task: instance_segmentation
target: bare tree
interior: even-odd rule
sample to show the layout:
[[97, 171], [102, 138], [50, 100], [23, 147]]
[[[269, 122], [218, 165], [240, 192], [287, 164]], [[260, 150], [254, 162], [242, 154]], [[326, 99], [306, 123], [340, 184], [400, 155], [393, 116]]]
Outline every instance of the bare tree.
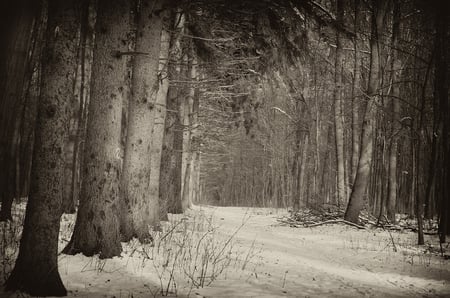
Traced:
[[160, 186], [161, 219], [167, 218], [167, 212], [174, 213], [182, 213], [181, 198], [181, 174], [183, 129], [179, 112], [180, 106], [182, 88], [175, 83], [181, 76], [181, 62], [182, 56], [181, 39], [184, 29], [185, 15], [179, 11], [176, 15], [173, 21], [174, 32], [171, 39], [169, 71], [169, 88], [167, 98], [167, 113], [165, 121], [165, 128], [163, 146], [161, 161]]
[[11, 211], [12, 202], [16, 193], [16, 150], [18, 127], [23, 88], [26, 74], [33, 24], [40, 7], [39, 1], [22, 0], [18, 1], [5, 1], [2, 5], [0, 37], [3, 44], [0, 51], [0, 166], [2, 170], [0, 173], [0, 199], [2, 203], [0, 214], [0, 221], [12, 220]]
[[400, 16], [400, 4], [398, 0], [394, 0], [393, 16], [392, 45], [392, 52], [393, 50], [391, 67], [393, 72], [391, 102], [392, 109], [391, 128], [391, 141], [389, 155], [389, 180], [387, 204], [387, 216], [391, 223], [395, 223], [396, 204], [398, 188], [397, 175], [397, 162], [399, 133], [401, 128], [400, 123], [400, 87], [398, 83], [396, 84], [400, 79], [401, 73], [401, 62], [399, 58], [399, 54], [397, 49], [399, 46], [398, 40], [399, 36]]
[[145, 0], [141, 2], [137, 32], [136, 45], [136, 53], [146, 53], [135, 55], [133, 62], [132, 89], [132, 97], [129, 104], [129, 118], [127, 128], [127, 138], [123, 166], [122, 187], [123, 197], [128, 208], [127, 216], [121, 217], [130, 223], [121, 223], [122, 240], [128, 241], [131, 237], [136, 236], [141, 242], [145, 242], [150, 236], [149, 227], [159, 222], [159, 212], [158, 199], [149, 195], [149, 186], [151, 170], [151, 153], [152, 133], [156, 110], [155, 106], [159, 87], [158, 70], [162, 24], [160, 15], [162, 1]]
[[165, 206], [160, 206], [160, 201], [159, 197], [160, 191], [160, 179], [162, 154], [164, 135], [164, 126], [167, 113], [167, 96], [169, 84], [168, 75], [168, 64], [170, 41], [170, 35], [167, 24], [170, 20], [170, 14], [168, 13], [163, 16], [163, 29], [161, 33], [161, 46], [158, 72], [159, 87], [155, 104], [155, 114], [152, 135], [152, 140], [150, 152], [152, 169], [150, 173], [149, 192], [150, 200], [158, 200], [158, 206], [159, 208], [157, 218], [160, 219], [164, 212]]
[[41, 92], [40, 97], [31, 175], [31, 186], [18, 258], [15, 267], [6, 283], [6, 290], [20, 290], [35, 296], [65, 296], [67, 293], [59, 275], [57, 262], [58, 240], [62, 203], [62, 189], [64, 165], [64, 146], [68, 136], [69, 107], [76, 67], [77, 36], [79, 20], [76, 11], [76, 1], [55, 1], [49, 1], [49, 8], [45, 50], [42, 62]]
[[359, 219], [360, 212], [363, 207], [366, 190], [369, 180], [373, 156], [373, 141], [374, 139], [373, 134], [376, 124], [377, 107], [380, 101], [380, 89], [381, 75], [380, 60], [379, 39], [384, 26], [384, 19], [386, 12], [388, 0], [376, 1], [372, 1], [372, 25], [370, 43], [370, 68], [367, 91], [367, 104], [363, 124], [361, 138], [361, 151], [356, 174], [354, 184], [345, 215], [346, 220], [357, 223]]
[[[336, 148], [337, 174], [337, 196], [339, 205], [343, 204], [347, 201], [346, 188], [347, 190], [346, 182], [344, 144], [344, 131], [343, 104], [342, 100], [344, 85], [342, 77], [344, 55], [343, 54], [341, 34], [339, 30], [336, 30], [336, 47], [334, 71], [334, 88], [333, 92], [334, 104], [335, 138]], [[337, 0], [336, 4], [337, 6], [337, 21], [342, 25], [344, 22], [344, 5], [343, 0]]]
[[116, 0], [112, 1], [102, 0], [98, 3], [96, 27], [96, 41], [94, 50], [89, 111], [87, 126], [87, 134], [82, 169], [82, 183], [79, 208], [72, 238], [64, 250], [65, 253], [74, 254], [81, 252], [88, 256], [99, 253], [101, 258], [107, 258], [120, 255], [122, 249], [120, 241], [119, 228], [119, 181], [121, 170], [121, 157], [120, 142], [122, 103], [125, 91], [126, 64], [122, 54], [128, 52], [128, 40], [130, 36], [130, 3], [126, 0]]

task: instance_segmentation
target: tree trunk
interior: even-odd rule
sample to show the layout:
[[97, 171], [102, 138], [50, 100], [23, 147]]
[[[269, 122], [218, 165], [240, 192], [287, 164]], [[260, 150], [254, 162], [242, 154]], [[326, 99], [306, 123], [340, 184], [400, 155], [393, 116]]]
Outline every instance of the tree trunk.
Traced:
[[192, 206], [192, 201], [190, 196], [193, 178], [192, 172], [194, 167], [195, 160], [192, 147], [192, 141], [194, 129], [193, 112], [195, 96], [196, 96], [196, 86], [194, 85], [197, 78], [197, 61], [195, 55], [194, 49], [190, 47], [189, 51], [188, 72], [189, 72], [188, 76], [191, 82], [191, 86], [189, 88], [188, 95], [185, 100], [184, 113], [184, 131], [183, 139], [184, 137], [183, 148], [183, 161], [186, 165], [184, 168], [184, 182], [182, 186], [182, 209], [184, 211]]
[[31, 186], [18, 258], [14, 269], [6, 284], [6, 290], [20, 290], [35, 296], [65, 296], [67, 293], [59, 275], [57, 262], [58, 240], [62, 202], [62, 189], [64, 165], [64, 146], [68, 137], [69, 105], [71, 100], [72, 88], [76, 67], [76, 56], [78, 21], [76, 10], [76, 1], [50, 1], [46, 39], [46, 46], [42, 62], [41, 94], [38, 109], [38, 117], [31, 175]]
[[[342, 47], [342, 42], [339, 30], [336, 30], [336, 49], [335, 58], [334, 81], [333, 97], [334, 101], [334, 110], [335, 132], [336, 155], [337, 169], [337, 200], [339, 206], [345, 203], [347, 199], [346, 196], [345, 169], [344, 140], [344, 123], [342, 107], [343, 107], [342, 99], [344, 84], [343, 86], [342, 73], [343, 61], [344, 57]], [[343, 0], [337, 0], [337, 23], [344, 24], [344, 13]]]
[[373, 142], [374, 137], [373, 133], [376, 126], [376, 122], [377, 106], [380, 100], [379, 89], [381, 72], [380, 71], [379, 44], [378, 39], [383, 29], [383, 25], [387, 2], [386, 0], [380, 1], [372, 0], [373, 7], [372, 16], [372, 30], [370, 42], [371, 55], [370, 56], [370, 68], [367, 93], [368, 97], [361, 135], [361, 152], [359, 160], [354, 184], [345, 215], [346, 220], [356, 223], [359, 221], [359, 215], [364, 203], [364, 199], [369, 179], [373, 156]]
[[389, 182], [388, 187], [387, 210], [387, 217], [391, 223], [395, 224], [395, 220], [398, 182], [397, 184], [397, 166], [398, 144], [398, 136], [401, 128], [400, 123], [400, 104], [399, 100], [400, 96], [400, 87], [398, 83], [400, 81], [401, 73], [401, 64], [399, 59], [397, 50], [398, 46], [398, 39], [400, 20], [400, 4], [398, 0], [394, 1], [393, 21], [392, 46], [393, 50], [391, 67], [393, 72], [391, 100], [392, 113], [391, 122], [391, 141], [389, 155]]
[[171, 43], [169, 70], [169, 86], [167, 98], [167, 113], [165, 121], [164, 137], [161, 161], [160, 182], [160, 191], [161, 219], [167, 219], [167, 212], [174, 213], [182, 213], [181, 198], [181, 168], [182, 142], [183, 132], [179, 117], [179, 106], [181, 98], [181, 88], [173, 83], [180, 77], [181, 71], [181, 62], [182, 52], [180, 40], [184, 25], [184, 16], [179, 12], [174, 19], [174, 26], [175, 28]]
[[145, 55], [135, 55], [133, 62], [132, 91], [132, 97], [129, 103], [129, 116], [127, 128], [127, 137], [123, 164], [122, 187], [122, 199], [125, 200], [126, 215], [121, 218], [128, 222], [121, 222], [122, 241], [129, 241], [132, 237], [136, 237], [142, 242], [147, 242], [150, 237], [149, 228], [159, 222], [158, 215], [159, 211], [158, 200], [151, 200], [149, 193], [149, 187], [151, 167], [151, 146], [153, 125], [155, 116], [155, 106], [159, 87], [158, 70], [162, 24], [159, 14], [161, 8], [162, 0], [146, 0], [141, 2], [137, 32], [135, 53], [145, 52]]
[[303, 201], [303, 204], [307, 203], [307, 198], [305, 198], [305, 191], [307, 187], [305, 182], [307, 157], [307, 155], [309, 148], [309, 134], [308, 132], [304, 134], [303, 140], [303, 144], [301, 161], [300, 168], [299, 178], [300, 192], [300, 200]]
[[30, 48], [30, 56], [25, 78], [26, 86], [23, 93], [22, 116], [19, 133], [20, 137], [20, 156], [19, 160], [20, 168], [20, 185], [18, 185], [20, 192], [18, 197], [28, 197], [30, 185], [30, 177], [33, 154], [35, 129], [38, 110], [38, 105], [40, 88], [41, 64], [41, 58], [44, 46], [47, 20], [47, 7], [42, 5], [36, 17], [36, 21], [33, 30], [32, 44]]
[[12, 220], [11, 212], [11, 208], [15, 193], [16, 151], [16, 145], [14, 139], [16, 118], [19, 117], [25, 76], [27, 67], [33, 22], [40, 6], [38, 1], [21, 0], [17, 3], [9, 1], [2, 5], [3, 10], [1, 16], [2, 22], [0, 32], [0, 37], [3, 43], [0, 54], [0, 169], [0, 198], [2, 202], [2, 207], [0, 213], [0, 221]]
[[168, 63], [170, 40], [170, 35], [164, 25], [161, 34], [161, 46], [159, 64], [159, 87], [155, 105], [155, 114], [152, 134], [151, 153], [150, 151], [152, 168], [150, 173], [149, 192], [150, 200], [158, 200], [158, 204], [159, 208], [157, 216], [158, 220], [162, 217], [166, 217], [163, 215], [165, 208], [161, 206], [159, 197], [160, 187], [160, 175], [162, 159], [162, 152], [164, 137], [164, 127], [167, 111], [166, 111], [168, 87], [169, 83], [168, 78]]
[[352, 156], [351, 177], [350, 182], [353, 186], [359, 159], [360, 151], [360, 132], [359, 125], [360, 127], [359, 110], [359, 103], [362, 99], [360, 90], [361, 86], [361, 55], [358, 43], [360, 39], [359, 38], [358, 30], [359, 26], [359, 0], [355, 0], [354, 14], [354, 23], [355, 37], [353, 41], [354, 45], [354, 68], [352, 90]]
[[[293, 158], [292, 177], [293, 175], [293, 189], [292, 194], [293, 211], [296, 212], [300, 210], [301, 194], [301, 182], [300, 178], [301, 170], [301, 139], [302, 135], [301, 130], [301, 126], [298, 119], [296, 125], [297, 125], [295, 133], [296, 134], [295, 141], [295, 152]], [[300, 106], [297, 102], [297, 108]]]
[[76, 118], [77, 118], [73, 149], [71, 160], [70, 177], [69, 188], [67, 192], [67, 197], [65, 198], [66, 204], [64, 211], [66, 213], [75, 213], [79, 196], [80, 176], [80, 159], [84, 141], [84, 137], [86, 125], [87, 105], [87, 93], [89, 89], [88, 87], [90, 80], [90, 67], [92, 64], [92, 48], [91, 44], [93, 37], [93, 29], [89, 23], [90, 17], [90, 8], [92, 4], [89, 0], [83, 0], [81, 7], [80, 45], [78, 57], [79, 77], [77, 81], [79, 80], [79, 88], [78, 100], [79, 100]]
[[64, 252], [70, 254], [82, 253], [89, 257], [99, 252], [102, 259], [120, 255], [122, 249], [120, 241], [118, 216], [119, 210], [119, 180], [121, 168], [120, 143], [122, 105], [126, 87], [126, 70], [125, 59], [120, 53], [128, 51], [128, 41], [130, 29], [129, 19], [130, 3], [126, 0], [116, 0], [112, 1], [102, 0], [98, 2], [98, 10], [96, 26], [96, 41], [94, 52], [92, 71], [91, 90], [86, 140], [83, 163], [82, 186], [78, 213], [72, 237]]
[[434, 95], [439, 103], [439, 109], [441, 114], [440, 118], [442, 122], [441, 140], [442, 160], [442, 174], [439, 188], [437, 192], [440, 198], [440, 204], [439, 208], [440, 214], [439, 228], [440, 242], [442, 243], [446, 242], [446, 236], [450, 234], [450, 193], [449, 189], [450, 181], [450, 144], [449, 140], [450, 126], [450, 120], [448, 90], [449, 86], [448, 69], [448, 31], [449, 17], [447, 12], [448, 4], [446, 0], [441, 0], [437, 6], [436, 16], [435, 63], [435, 74]]

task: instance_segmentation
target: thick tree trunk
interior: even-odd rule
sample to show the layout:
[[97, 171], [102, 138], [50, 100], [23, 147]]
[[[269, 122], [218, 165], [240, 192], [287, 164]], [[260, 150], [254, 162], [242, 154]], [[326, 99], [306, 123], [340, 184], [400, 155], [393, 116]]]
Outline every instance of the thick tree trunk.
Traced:
[[[336, 29], [336, 49], [335, 58], [334, 81], [333, 100], [334, 98], [334, 111], [335, 133], [336, 154], [337, 170], [337, 201], [339, 206], [346, 203], [347, 199], [346, 193], [345, 172], [344, 138], [344, 128], [343, 109], [342, 111], [343, 104], [342, 99], [344, 87], [342, 77], [343, 58], [344, 58], [342, 46], [342, 41], [340, 36], [340, 32]], [[344, 13], [343, 0], [337, 0], [337, 23], [344, 24]]]
[[378, 38], [383, 30], [383, 22], [386, 11], [387, 1], [380, 1], [372, 0], [373, 7], [372, 16], [372, 30], [370, 42], [371, 55], [370, 56], [370, 70], [368, 83], [367, 96], [368, 96], [366, 110], [364, 116], [361, 138], [361, 152], [359, 160], [354, 184], [345, 215], [346, 220], [356, 223], [359, 221], [359, 216], [360, 212], [363, 207], [365, 194], [369, 180], [370, 171], [372, 164], [373, 154], [374, 130], [376, 126], [376, 121], [377, 107], [380, 100], [379, 90], [380, 78], [380, 63]]
[[174, 19], [175, 31], [172, 38], [170, 53], [171, 60], [169, 64], [169, 86], [167, 98], [167, 113], [165, 121], [165, 129], [164, 137], [161, 161], [160, 182], [160, 197], [161, 213], [160, 215], [163, 220], [167, 218], [167, 212], [174, 213], [182, 213], [181, 198], [181, 169], [182, 161], [183, 129], [181, 121], [179, 117], [179, 109], [181, 97], [181, 88], [173, 82], [180, 78], [181, 70], [180, 63], [181, 65], [182, 52], [180, 40], [184, 27], [184, 16], [179, 12]]
[[158, 220], [162, 217], [164, 218], [168, 215], [163, 215], [165, 208], [161, 206], [159, 197], [160, 189], [160, 175], [162, 159], [162, 152], [164, 137], [164, 127], [166, 116], [167, 95], [169, 86], [168, 73], [168, 62], [170, 42], [170, 35], [166, 28], [163, 27], [161, 34], [161, 44], [159, 64], [159, 86], [155, 106], [155, 114], [152, 135], [151, 151], [150, 152], [152, 169], [151, 167], [149, 186], [149, 192], [150, 200], [158, 200], [158, 206], [157, 214], [155, 215]]
[[82, 186], [79, 207], [73, 235], [64, 252], [70, 254], [82, 253], [89, 257], [99, 252], [101, 258], [108, 258], [120, 255], [122, 249], [120, 241], [118, 216], [119, 210], [119, 180], [121, 168], [120, 143], [122, 105], [126, 87], [126, 63], [125, 58], [119, 54], [128, 51], [128, 41], [130, 29], [129, 19], [130, 3], [126, 0], [99, 0], [96, 27], [96, 41], [94, 52], [92, 71], [91, 90], [86, 140], [83, 163]]
[[12, 1], [5, 2], [2, 6], [0, 36], [2, 42], [2, 46], [0, 52], [0, 169], [0, 198], [2, 202], [2, 207], [0, 213], [0, 221], [12, 220], [11, 213], [11, 207], [15, 192], [16, 152], [17, 150], [14, 138], [17, 117], [20, 117], [20, 108], [22, 101], [22, 95], [27, 65], [32, 29], [35, 17], [39, 8], [39, 1], [21, 0], [17, 3]]
[[69, 106], [72, 93], [72, 86], [75, 75], [78, 20], [75, 8], [77, 1], [49, 1], [49, 7], [48, 24], [46, 36], [46, 46], [42, 62], [41, 94], [38, 109], [38, 115], [35, 144], [31, 174], [31, 186], [18, 258], [14, 269], [6, 284], [6, 290], [20, 290], [35, 296], [65, 296], [67, 293], [59, 275], [57, 262], [58, 242], [62, 201], [62, 189], [64, 165], [64, 146], [68, 136]]
[[158, 70], [162, 24], [161, 17], [159, 16], [162, 0], [146, 0], [141, 2], [137, 32], [136, 49], [137, 54], [145, 51], [146, 55], [136, 55], [133, 60], [132, 97], [129, 103], [129, 118], [127, 128], [127, 136], [123, 166], [122, 185], [122, 196], [128, 211], [126, 215], [121, 218], [128, 222], [121, 222], [122, 241], [129, 241], [132, 237], [136, 237], [142, 242], [147, 242], [150, 237], [149, 230], [150, 226], [156, 225], [159, 221], [158, 215], [159, 211], [158, 200], [151, 200], [149, 193], [149, 187], [151, 167], [151, 149], [152, 133], [155, 115], [155, 106], [159, 87]]
[[84, 142], [83, 136], [85, 131], [86, 123], [86, 96], [90, 79], [90, 67], [92, 63], [92, 47], [88, 47], [92, 40], [93, 36], [93, 28], [89, 25], [90, 11], [90, 6], [94, 4], [87, 0], [83, 0], [80, 6], [81, 12], [79, 49], [78, 54], [78, 70], [76, 83], [74, 87], [74, 91], [78, 89], [78, 93], [73, 94], [78, 98], [78, 109], [76, 117], [76, 127], [73, 142], [73, 149], [69, 157], [71, 161], [70, 167], [68, 167], [69, 174], [66, 178], [68, 179], [66, 195], [63, 199], [64, 213], [75, 213], [78, 200], [80, 175], [80, 165], [81, 149]]

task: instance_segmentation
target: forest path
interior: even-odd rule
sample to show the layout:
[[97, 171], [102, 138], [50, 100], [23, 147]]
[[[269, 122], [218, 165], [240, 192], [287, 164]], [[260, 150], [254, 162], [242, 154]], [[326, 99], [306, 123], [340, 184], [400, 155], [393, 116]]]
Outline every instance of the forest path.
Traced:
[[424, 255], [415, 245], [415, 235], [411, 233], [392, 233], [398, 252], [393, 251], [391, 238], [387, 232], [382, 230], [357, 230], [352, 227], [337, 225], [308, 228], [293, 228], [280, 225], [276, 219], [287, 213], [279, 210], [255, 208], [195, 206], [194, 210], [214, 219], [215, 224], [219, 226], [218, 231], [225, 235], [231, 235], [240, 229], [234, 237], [237, 245], [251, 249], [250, 261], [245, 270], [246, 274], [242, 273], [216, 280], [211, 287], [195, 290], [196, 295], [208, 297], [345, 297], [423, 297], [450, 296], [450, 263], [430, 254]]

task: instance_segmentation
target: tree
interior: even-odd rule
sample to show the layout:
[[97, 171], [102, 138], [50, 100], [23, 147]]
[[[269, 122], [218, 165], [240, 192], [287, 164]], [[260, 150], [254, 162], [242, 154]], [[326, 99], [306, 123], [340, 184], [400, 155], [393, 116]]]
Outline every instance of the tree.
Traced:
[[361, 135], [361, 151], [353, 188], [345, 214], [344, 218], [349, 221], [356, 223], [359, 221], [359, 214], [363, 206], [366, 190], [369, 180], [373, 156], [373, 140], [374, 142], [373, 132], [376, 125], [376, 119], [377, 109], [380, 99], [380, 85], [381, 79], [379, 41], [380, 34], [383, 30], [383, 24], [387, 5], [387, 1], [378, 1], [372, 0], [372, 17], [371, 15], [372, 25], [370, 43], [370, 67], [367, 91], [367, 102]]
[[161, 46], [158, 72], [159, 87], [155, 104], [155, 114], [152, 134], [151, 153], [150, 151], [152, 169], [150, 173], [149, 190], [148, 189], [150, 200], [158, 200], [159, 211], [158, 218], [164, 217], [165, 206], [161, 206], [159, 197], [160, 191], [160, 183], [161, 163], [164, 135], [164, 127], [167, 111], [166, 107], [167, 103], [167, 96], [169, 84], [168, 75], [168, 64], [170, 41], [170, 36], [168, 24], [170, 21], [170, 12], [163, 15], [163, 29], [161, 33]]
[[182, 153], [183, 128], [181, 122], [179, 111], [182, 89], [175, 81], [181, 77], [181, 60], [182, 56], [181, 39], [184, 28], [185, 16], [180, 12], [176, 14], [173, 23], [174, 31], [171, 37], [169, 71], [169, 87], [167, 97], [167, 113], [165, 121], [163, 148], [162, 151], [159, 189], [160, 187], [161, 219], [167, 219], [167, 212], [174, 213], [182, 213], [181, 198], [181, 175]]
[[82, 182], [78, 212], [72, 238], [64, 250], [67, 254], [82, 253], [89, 257], [99, 252], [101, 258], [108, 258], [120, 255], [122, 249], [120, 241], [119, 226], [119, 182], [121, 170], [120, 141], [122, 106], [126, 88], [126, 67], [123, 53], [127, 53], [130, 34], [130, 4], [128, 0], [99, 0], [95, 34], [96, 41], [93, 56], [90, 101], [82, 171]]
[[21, 0], [17, 3], [13, 1], [6, 1], [2, 4], [2, 8], [0, 36], [3, 45], [0, 54], [0, 166], [2, 170], [0, 174], [0, 198], [2, 203], [2, 207], [0, 213], [0, 221], [12, 220], [11, 209], [16, 190], [16, 149], [15, 134], [17, 134], [17, 125], [20, 118], [19, 113], [23, 97], [22, 95], [26, 73], [33, 23], [34, 20], [40, 7], [39, 1]]
[[[130, 223], [121, 223], [122, 239], [126, 241], [135, 236], [142, 242], [148, 241], [149, 235], [149, 227], [159, 222], [159, 212], [158, 199], [149, 195], [149, 188], [151, 169], [154, 165], [151, 164], [152, 131], [155, 118], [157, 96], [159, 88], [158, 71], [162, 25], [160, 14], [162, 1], [158, 0], [146, 0], [141, 2], [137, 32], [135, 55], [133, 62], [132, 89], [132, 97], [129, 104], [129, 117], [127, 129], [127, 136], [123, 166], [122, 186], [123, 196], [127, 206], [128, 212], [123, 218]], [[145, 52], [145, 55], [139, 54]]]
[[[68, 148], [68, 160], [66, 160], [66, 181], [64, 187], [63, 207], [64, 213], [75, 213], [79, 195], [80, 177], [79, 173], [80, 163], [79, 163], [84, 142], [84, 137], [86, 125], [88, 90], [88, 85], [91, 72], [90, 68], [92, 64], [92, 52], [93, 26], [91, 23], [92, 16], [91, 9], [95, 4], [88, 0], [82, 0], [79, 5], [80, 13], [80, 29], [79, 48], [77, 56], [78, 62], [77, 78], [74, 86], [74, 115], [72, 116], [75, 123], [75, 127], [69, 138], [73, 141], [73, 145], [69, 141]], [[76, 108], [75, 104], [78, 104]]]
[[[343, 54], [341, 34], [339, 30], [336, 30], [336, 47], [334, 71], [334, 88], [333, 92], [334, 104], [335, 138], [336, 148], [337, 174], [337, 188], [338, 204], [340, 205], [346, 202], [347, 198], [346, 197], [345, 165], [344, 142], [344, 131], [343, 106], [342, 100], [344, 85], [342, 78], [343, 62], [344, 55]], [[337, 20], [340, 24], [344, 24], [344, 13], [343, 0], [337, 0]]]
[[399, 43], [398, 41], [399, 37], [400, 15], [400, 5], [399, 0], [394, 0], [393, 22], [392, 39], [392, 61], [391, 66], [393, 74], [392, 82], [393, 82], [391, 98], [392, 113], [391, 122], [391, 139], [389, 155], [389, 182], [388, 186], [387, 211], [387, 217], [391, 223], [395, 223], [395, 219], [397, 195], [397, 190], [398, 186], [397, 179], [397, 166], [398, 144], [400, 125], [399, 119], [400, 109], [400, 104], [399, 100], [400, 96], [400, 87], [398, 83], [401, 75], [401, 63], [398, 52]]
[[446, 242], [446, 236], [450, 234], [450, 204], [449, 200], [450, 193], [449, 189], [450, 181], [450, 142], [449, 138], [450, 128], [450, 109], [448, 93], [449, 84], [448, 65], [448, 27], [450, 22], [448, 12], [448, 2], [440, 0], [436, 8], [436, 21], [435, 25], [436, 29], [435, 46], [435, 74], [434, 93], [435, 99], [438, 103], [440, 112], [441, 128], [440, 136], [442, 160], [442, 168], [440, 186], [437, 191], [439, 198], [440, 207], [439, 234], [441, 243]]
[[197, 79], [197, 60], [195, 56], [195, 50], [191, 45], [188, 51], [188, 77], [191, 81], [191, 86], [189, 86], [189, 90], [184, 102], [184, 109], [182, 117], [184, 130], [183, 139], [183, 163], [185, 164], [182, 168], [183, 173], [182, 182], [181, 198], [182, 202], [182, 210], [184, 211], [192, 206], [191, 187], [192, 189], [193, 171], [195, 162], [194, 155], [194, 151], [192, 147], [192, 141], [194, 129], [194, 106], [194, 102], [196, 99], [196, 88], [195, 83]]
[[354, 50], [354, 66], [352, 88], [352, 141], [351, 178], [350, 180], [352, 186], [356, 175], [356, 171], [359, 159], [360, 151], [360, 133], [359, 129], [360, 125], [359, 114], [359, 102], [361, 99], [361, 94], [360, 90], [361, 86], [361, 53], [359, 45], [360, 41], [360, 35], [358, 31], [360, 19], [360, 0], [354, 0], [354, 25], [355, 37], [353, 38]]
[[73, 82], [75, 76], [78, 22], [76, 11], [76, 1], [56, 1], [49, 1], [49, 8], [45, 50], [42, 60], [42, 68], [41, 89], [32, 166], [30, 195], [26, 211], [24, 226], [19, 253], [14, 269], [6, 283], [6, 290], [20, 290], [35, 296], [65, 296], [67, 293], [59, 275], [57, 262], [58, 240], [62, 202], [62, 189], [64, 165], [63, 159], [64, 153], [64, 145], [68, 136], [68, 122], [69, 118], [68, 107], [70, 102]]

